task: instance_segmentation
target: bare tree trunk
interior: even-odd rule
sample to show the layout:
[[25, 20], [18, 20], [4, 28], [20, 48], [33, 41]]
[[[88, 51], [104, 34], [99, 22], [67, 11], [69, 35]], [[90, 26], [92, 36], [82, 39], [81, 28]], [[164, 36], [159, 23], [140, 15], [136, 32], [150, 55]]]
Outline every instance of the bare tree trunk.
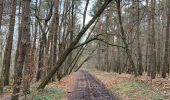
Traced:
[[151, 45], [150, 50], [151, 48], [150, 52], [151, 58], [150, 57], [151, 63], [151, 67], [150, 65], [151, 69], [151, 79], [154, 79], [156, 75], [156, 45], [155, 32], [155, 28], [154, 30], [155, 24], [154, 26], [155, 18], [155, 7], [156, 1], [155, 0], [151, 0], [151, 7], [152, 11], [151, 20]]
[[86, 4], [83, 16], [83, 28], [85, 25], [86, 15], [88, 6], [89, 4], [89, 0], [87, 0], [86, 3]]
[[33, 76], [32, 77], [33, 72], [32, 74], [33, 71], [30, 69], [32, 68], [31, 64], [33, 57], [31, 48], [30, 33], [29, 28], [28, 30], [27, 37], [27, 41], [26, 54], [25, 58], [24, 71], [23, 86], [23, 92], [25, 95], [25, 96], [30, 93], [30, 83]]
[[151, 53], [150, 55], [151, 51], [150, 48], [151, 48], [150, 44], [151, 46], [151, 35], [150, 31], [151, 33], [150, 28], [151, 24], [151, 20], [149, 12], [149, 0], [146, 0], [147, 14], [148, 26], [148, 30], [147, 35], [148, 33], [147, 37], [148, 35], [147, 39], [148, 37], [147, 41], [146, 54], [146, 60], [150, 59], [148, 60], [150, 61], [146, 61], [147, 69], [147, 75], [150, 76], [151, 72], [151, 66], [152, 64], [150, 58], [151, 60]]
[[[3, 1], [5, 0], [0, 0], [0, 29], [1, 29], [1, 24], [3, 12]], [[0, 61], [2, 64], [3, 60], [2, 62], [3, 57], [2, 56], [2, 35], [1, 30], [0, 31], [0, 46], [1, 46], [0, 50], [1, 48], [0, 53]], [[2, 85], [3, 82], [1, 80], [3, 79], [0, 79], [0, 93], [2, 92], [3, 88], [3, 83]], [[3, 65], [0, 64], [0, 69]]]
[[[106, 49], [105, 54], [105, 61], [106, 71], [109, 72], [110, 71], [109, 58], [109, 46], [110, 45], [106, 44], [106, 48], [104, 49]], [[109, 20], [108, 9], [105, 10], [107, 10], [106, 13], [107, 11], [106, 18], [106, 25], [105, 34], [106, 32], [105, 40], [108, 44], [109, 42], [109, 38], [110, 40], [109, 35], [108, 33], [107, 33], [109, 25], [108, 26], [109, 21], [107, 20]]]
[[139, 2], [141, 1], [138, 0], [137, 7], [137, 14], [138, 12], [137, 22], [138, 26], [137, 24], [137, 34], [138, 48], [138, 74], [141, 75], [142, 75], [143, 72], [142, 59], [141, 44], [140, 41], [140, 33], [141, 35], [140, 30], [140, 15]]
[[[75, 9], [75, 3], [74, 5], [75, 1], [73, 0], [71, 6], [72, 7], [71, 14], [71, 22], [70, 29], [71, 27], [70, 33], [70, 37], [69, 42], [71, 43], [73, 40], [74, 33], [75, 27], [74, 28], [75, 24], [74, 26], [75, 22], [75, 15], [77, 14], [74, 13]], [[68, 57], [68, 61], [67, 65], [68, 63], [67, 67], [70, 67], [68, 69], [68, 73], [67, 73], [68, 75], [70, 71], [71, 73], [72, 67], [71, 69], [71, 65], [73, 58], [73, 52], [71, 52]], [[85, 10], [84, 13], [84, 18], [83, 19], [85, 23], [85, 19], [86, 15], [85, 16], [86, 12]], [[87, 9], [88, 3], [87, 5], [86, 3], [86, 11]], [[83, 26], [83, 28], [85, 24], [84, 22]], [[87, 2], [89, 2], [88, 0]], [[67, 68], [66, 67], [66, 69], [67, 69]]]
[[[157, 65], [156, 69], [158, 74], [160, 74], [161, 62], [161, 52], [162, 54], [161, 45], [161, 31], [160, 31], [159, 30], [157, 37], [158, 41], [157, 39]], [[161, 15], [160, 16], [161, 12], [160, 14], [161, 9], [161, 5], [160, 2], [161, 4], [160, 0], [159, 0], [158, 5], [158, 9], [159, 7], [158, 12], [158, 16], [160, 19]], [[158, 23], [159, 29], [161, 30], [161, 26], [160, 27], [161, 23], [159, 18]]]
[[15, 0], [13, 0], [12, 5], [12, 13], [10, 17], [9, 32], [7, 38], [6, 46], [4, 55], [3, 64], [1, 76], [1, 80], [3, 85], [6, 86], [4, 85], [9, 85], [9, 80], [10, 70], [11, 56], [12, 49], [13, 37], [14, 29], [15, 19], [16, 7], [17, 1]]
[[167, 70], [169, 70], [168, 67], [168, 63], [169, 63], [168, 59], [170, 58], [168, 58], [169, 52], [169, 37], [170, 31], [169, 33], [170, 21], [170, 1], [168, 0], [166, 0], [167, 8], [168, 8], [167, 11], [167, 22], [166, 31], [166, 35], [165, 48], [164, 61], [162, 69], [162, 77], [165, 78], [166, 76]]
[[[52, 50], [53, 48], [52, 53], [52, 61], [51, 66], [52, 64], [51, 69], [54, 68], [55, 64], [57, 60], [57, 38], [59, 23], [59, 0], [55, 0], [55, 10], [53, 19], [52, 23], [53, 21], [52, 29], [53, 41], [51, 42], [53, 45]], [[55, 79], [55, 77], [53, 77], [53, 82]]]
[[[34, 34], [33, 38], [34, 36], [32, 47], [31, 49], [32, 53], [31, 51], [31, 55], [33, 58], [31, 64], [31, 69], [32, 73], [31, 80], [32, 80], [35, 74], [36, 70], [35, 71], [36, 67], [35, 68], [36, 64], [36, 52], [35, 54], [36, 50], [36, 45], [37, 39], [38, 27], [38, 23], [36, 17], [35, 18], [35, 24], [34, 28], [35, 26], [34, 30]], [[36, 2], [36, 7], [35, 5], [36, 9], [38, 9], [38, 0], [36, 0], [35, 4]], [[39, 14], [37, 10], [35, 12], [35, 15], [36, 13], [39, 17]]]
[[24, 64], [26, 54], [27, 50], [27, 46], [29, 42], [29, 37], [30, 39], [29, 35], [30, 21], [30, 2], [32, 1], [28, 0], [23, 0], [22, 7], [22, 15], [21, 26], [21, 30], [22, 34], [20, 43], [19, 44], [19, 49], [18, 49], [19, 51], [18, 56], [16, 62], [16, 66], [13, 68], [15, 68], [14, 73], [14, 81], [13, 94], [11, 100], [18, 100], [19, 97], [20, 87], [22, 79], [22, 72]]
[[42, 78], [44, 69], [43, 70], [44, 66], [44, 48], [45, 42], [42, 36], [40, 39], [39, 55], [38, 60], [38, 69], [36, 79], [36, 81], [38, 81]]
[[21, 8], [22, 4], [21, 6], [21, 1], [19, 1], [19, 10], [18, 23], [18, 32], [19, 30], [18, 35], [17, 47], [15, 55], [15, 62], [14, 66], [16, 66], [19, 53], [19, 46], [21, 39], [22, 34], [21, 29], [21, 12], [22, 6]]
[[96, 64], [97, 69], [101, 70], [101, 44], [99, 40], [98, 44], [97, 55], [98, 55], [97, 60], [97, 66]]
[[[120, 69], [121, 65], [121, 50], [119, 49], [122, 49], [118, 47], [117, 50], [118, 48], [117, 53], [117, 59], [116, 68], [116, 72], [119, 73], [121, 72], [121, 67]], [[121, 44], [121, 40], [120, 37], [117, 41], [118, 43], [116, 44], [120, 45]]]
[[[0, 0], [0, 26], [1, 28], [1, 24], [3, 12], [3, 4], [4, 0]], [[1, 31], [0, 33], [1, 35]]]
[[137, 75], [137, 72], [134, 62], [132, 58], [132, 55], [129, 49], [128, 43], [127, 42], [126, 37], [123, 26], [121, 15], [121, 7], [120, 6], [121, 0], [116, 0], [117, 4], [117, 9], [119, 21], [121, 33], [122, 36], [121, 36], [123, 43], [124, 43], [127, 56], [132, 67], [132, 69], [136, 78]]

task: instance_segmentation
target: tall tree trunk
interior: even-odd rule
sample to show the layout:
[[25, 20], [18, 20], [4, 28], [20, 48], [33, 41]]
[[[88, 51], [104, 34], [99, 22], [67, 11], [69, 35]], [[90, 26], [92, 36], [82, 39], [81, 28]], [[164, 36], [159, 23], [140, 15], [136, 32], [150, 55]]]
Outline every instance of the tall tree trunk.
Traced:
[[[151, 24], [151, 20], [149, 12], [150, 12], [149, 9], [149, 0], [146, 0], [146, 8], [147, 12], [146, 10], [148, 23], [148, 27], [147, 30], [148, 28], [147, 35], [147, 40], [146, 53], [146, 68], [144, 69], [147, 69], [147, 75], [150, 76], [151, 70], [151, 65], [152, 65], [150, 60], [151, 56], [150, 53], [152, 52], [150, 51], [151, 45], [150, 47], [151, 43], [151, 35], [150, 31], [151, 33], [150, 28]], [[148, 60], [149, 58], [149, 62]]]
[[20, 87], [22, 79], [22, 72], [24, 64], [25, 58], [26, 58], [26, 54], [28, 51], [27, 52], [27, 47], [29, 43], [29, 37], [30, 39], [29, 34], [30, 34], [29, 31], [30, 25], [29, 27], [30, 23], [30, 4], [31, 0], [23, 0], [22, 7], [22, 12], [21, 27], [21, 34], [22, 32], [21, 40], [19, 44], [19, 46], [18, 50], [19, 50], [17, 59], [16, 61], [16, 65], [14, 67], [14, 81], [13, 94], [11, 100], [18, 100], [19, 97]]
[[13, 0], [12, 5], [12, 13], [10, 17], [9, 32], [7, 38], [6, 46], [4, 55], [3, 64], [1, 75], [1, 81], [4, 86], [7, 85], [9, 85], [9, 80], [10, 70], [11, 56], [12, 48], [13, 38], [14, 28], [15, 22], [15, 18], [16, 8], [17, 0]]
[[134, 62], [132, 58], [132, 55], [129, 49], [128, 43], [127, 42], [126, 35], [124, 31], [121, 15], [121, 10], [120, 3], [121, 5], [121, 0], [116, 0], [117, 4], [117, 9], [119, 21], [121, 33], [121, 37], [123, 42], [124, 43], [127, 56], [132, 67], [132, 69], [136, 78], [137, 74], [137, 72]]
[[[0, 63], [4, 62], [1, 60], [3, 59], [2, 54], [2, 48], [3, 50], [2, 43], [2, 37], [1, 28], [1, 24], [3, 12], [3, 1], [5, 0], [0, 0], [0, 48], [1, 46], [0, 51]], [[2, 92], [3, 88], [3, 84], [2, 83], [4, 82], [1, 81], [2, 79], [0, 81], [0, 94]], [[0, 69], [3, 65], [0, 64]]]
[[[53, 59], [52, 63], [52, 67], [53, 69], [57, 60], [57, 38], [59, 23], [59, 0], [55, 0], [55, 8], [54, 17], [53, 22], [54, 20], [54, 25], [52, 26], [53, 28], [53, 49], [52, 47], [53, 51], [53, 56], [52, 61]], [[55, 80], [55, 77], [53, 77], [53, 80]]]
[[[35, 74], [36, 70], [35, 71], [36, 67], [35, 68], [36, 64], [36, 44], [37, 40], [38, 26], [38, 21], [37, 23], [38, 19], [37, 21], [36, 17], [33, 18], [35, 18], [35, 19], [34, 25], [35, 24], [34, 28], [35, 26], [34, 30], [34, 34], [33, 38], [34, 36], [32, 47], [31, 49], [32, 53], [31, 51], [31, 55], [33, 58], [31, 64], [31, 69], [32, 73], [31, 80], [32, 80]], [[39, 9], [38, 8], [38, 0], [36, 0], [35, 3], [36, 7], [35, 5], [36, 9]], [[35, 12], [35, 15], [36, 13], [39, 17], [39, 14], [37, 10]]]
[[[4, 0], [0, 0], [0, 26], [1, 28], [1, 24], [3, 12], [3, 4]], [[1, 35], [1, 31], [0, 33]]]
[[39, 81], [43, 76], [44, 68], [43, 70], [44, 66], [44, 50], [45, 42], [43, 38], [43, 36], [41, 36], [40, 40], [39, 51], [38, 64], [38, 69], [36, 79], [36, 81]]
[[33, 76], [32, 77], [33, 71], [31, 70], [32, 66], [32, 62], [33, 58], [31, 47], [30, 35], [29, 32], [30, 34], [29, 30], [28, 28], [27, 39], [26, 55], [25, 58], [24, 71], [23, 86], [23, 92], [25, 95], [26, 98], [26, 95], [30, 93], [30, 83]]
[[22, 34], [21, 29], [21, 12], [22, 6], [21, 8], [22, 4], [21, 6], [21, 0], [19, 0], [19, 9], [18, 14], [19, 12], [18, 21], [18, 36], [17, 47], [15, 55], [15, 62], [14, 66], [16, 66], [19, 53], [19, 47], [21, 39]]
[[[75, 1], [76, 0], [72, 0], [72, 3], [71, 8], [72, 6], [71, 15], [71, 23], [70, 30], [71, 28], [70, 33], [70, 40], [69, 38], [70, 42], [69, 40], [70, 44], [73, 40], [74, 33], [75, 27], [74, 29], [75, 19], [75, 13], [74, 15], [75, 7], [75, 3], [74, 5]], [[67, 67], [69, 67], [68, 70], [68, 75], [70, 71], [71, 73], [72, 68], [71, 70], [71, 66], [73, 58], [73, 52], [71, 52], [68, 57], [68, 63]], [[84, 12], [84, 16], [83, 20], [85, 21], [85, 20], [86, 14], [85, 16], [86, 12], [85, 10]], [[87, 5], [86, 3], [86, 11], [87, 9], [88, 3]], [[84, 28], [84, 24], [85, 24], [84, 22], [83, 26]], [[87, 2], [89, 2], [88, 0]]]
[[[110, 45], [106, 44], [106, 48], [104, 49], [106, 49], [105, 54], [105, 61], [106, 71], [109, 72], [110, 71], [109, 58], [109, 46]], [[108, 44], [109, 42], [109, 38], [110, 40], [109, 35], [107, 32], [108, 32], [109, 23], [108, 19], [109, 21], [108, 9], [105, 10], [107, 10], [106, 13], [107, 11], [106, 18], [106, 25], [105, 34], [106, 32], [105, 40]]]
[[[45, 21], [44, 24], [44, 26], [40, 25], [39, 26], [40, 30], [41, 30], [40, 34], [39, 45], [39, 49], [38, 53], [39, 51], [38, 56], [38, 69], [36, 77], [36, 81], [40, 81], [38, 80], [42, 79], [43, 75], [45, 75], [44, 71], [45, 72], [44, 66], [45, 67], [44, 65], [45, 53], [44, 54], [45, 50], [46, 36], [46, 32], [47, 22], [49, 21]], [[39, 3], [39, 8], [40, 10], [41, 6], [42, 1], [40, 0]], [[39, 19], [36, 20], [41, 21]]]
[[151, 62], [150, 60], [151, 64], [151, 67], [150, 65], [151, 69], [151, 79], [154, 79], [156, 75], [156, 46], [155, 31], [155, 27], [154, 29], [155, 25], [154, 22], [155, 24], [155, 7], [156, 1], [155, 0], [151, 0], [151, 7], [152, 11], [151, 20], [151, 40], [150, 53], [151, 57], [150, 58]]
[[167, 70], [169, 70], [168, 67], [169, 64], [167, 63], [169, 63], [168, 58], [169, 52], [168, 54], [169, 50], [169, 37], [170, 31], [169, 33], [170, 21], [170, 0], [166, 0], [167, 8], [167, 22], [166, 31], [166, 35], [165, 48], [164, 61], [162, 69], [162, 77], [165, 78], [166, 76]]
[[86, 15], [88, 6], [89, 4], [89, 0], [86, 0], [85, 11], [84, 9], [83, 20], [83, 28], [85, 25]]
[[[161, 31], [159, 31], [157, 37], [158, 41], [157, 39], [157, 73], [160, 74], [161, 62], [161, 56], [162, 58], [161, 53], [162, 53], [161, 46]], [[160, 14], [161, 8], [161, 4], [160, 0], [159, 0], [158, 5], [158, 9], [159, 7], [158, 12], [158, 16], [160, 19], [161, 15], [160, 16], [161, 12]], [[158, 22], [159, 30], [161, 30], [161, 22], [159, 21], [161, 21], [159, 18]]]
[[138, 0], [137, 7], [137, 14], [138, 12], [137, 21], [137, 34], [138, 48], [138, 74], [141, 75], [142, 75], [143, 72], [142, 59], [141, 44], [140, 41], [140, 33], [141, 35], [140, 30], [140, 13], [139, 2], [141, 1]]
[[[121, 72], [121, 48], [118, 47], [117, 50], [118, 48], [117, 53], [117, 61], [116, 68], [116, 72], [119, 73]], [[121, 44], [121, 40], [120, 37], [117, 41], [118, 43], [116, 44], [120, 45]]]

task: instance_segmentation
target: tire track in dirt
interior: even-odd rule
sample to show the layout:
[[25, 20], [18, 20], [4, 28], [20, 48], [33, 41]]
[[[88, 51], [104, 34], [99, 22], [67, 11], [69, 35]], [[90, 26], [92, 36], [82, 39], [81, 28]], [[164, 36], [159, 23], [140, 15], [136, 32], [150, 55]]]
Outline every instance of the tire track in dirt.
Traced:
[[112, 91], [110, 91], [97, 79], [89, 73], [85, 71], [79, 71], [76, 76], [75, 83], [72, 91], [68, 97], [68, 100], [119, 100], [118, 97], [117, 97], [110, 92]]

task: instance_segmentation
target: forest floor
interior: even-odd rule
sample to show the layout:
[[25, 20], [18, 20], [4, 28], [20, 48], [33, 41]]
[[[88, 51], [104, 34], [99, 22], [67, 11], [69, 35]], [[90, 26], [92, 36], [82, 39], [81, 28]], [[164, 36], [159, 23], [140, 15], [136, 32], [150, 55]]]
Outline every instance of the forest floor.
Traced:
[[[67, 100], [68, 95], [70, 92], [68, 91], [71, 91], [73, 85], [73, 81], [74, 79], [75, 73], [70, 74], [72, 75], [68, 75], [61, 80], [59, 81], [53, 82], [48, 84], [45, 89], [41, 90], [37, 90], [37, 87], [39, 83], [32, 83], [31, 86], [31, 94], [30, 94], [26, 96], [26, 100]], [[12, 90], [12, 86], [6, 86], [4, 89], [4, 93], [2, 94], [0, 94], [0, 100], [11, 100]], [[22, 90], [20, 94], [20, 99], [18, 100], [25, 100], [25, 96], [23, 95]]]
[[136, 78], [133, 77], [135, 76], [128, 74], [123, 74], [111, 73], [96, 70], [95, 68], [82, 68], [85, 70], [89, 72], [100, 80], [101, 80], [102, 84], [103, 82], [105, 86], [113, 92], [120, 96], [122, 100], [170, 100], [170, 76], [169, 76], [165, 79], [159, 77], [161, 76], [157, 76], [156, 79], [155, 79], [151, 81], [150, 77], [144, 74], [143, 76], [140, 76]]
[[[100, 71], [95, 69], [95, 68], [90, 67], [88, 68], [81, 68], [84, 70], [88, 72], [93, 75], [92, 81], [99, 80], [100, 80], [99, 84], [104, 84], [104, 86], [116, 95], [122, 100], [170, 100], [170, 76], [169, 76], [165, 79], [160, 78], [158, 75], [156, 79], [152, 80], [146, 75], [141, 76], [136, 78], [132, 75], [127, 74], [123, 73], [124, 74], [111, 73]], [[33, 84], [31, 86], [31, 94], [27, 96], [27, 100], [67, 100], [72, 94], [75, 96], [75, 94], [73, 94], [74, 90], [75, 86], [78, 86], [77, 82], [76, 84], [77, 75], [80, 76], [79, 72], [75, 73], [73, 73], [63, 78], [62, 80], [50, 83], [47, 86], [44, 90], [37, 91], [36, 88], [37, 87], [39, 83]], [[9, 86], [4, 88], [5, 93], [0, 95], [0, 100], [10, 100], [10, 97], [12, 93], [12, 86]], [[23, 94], [19, 95], [21, 96], [20, 100], [24, 100], [24, 96]], [[81, 83], [83, 77], [78, 77], [81, 79], [78, 79]], [[83, 82], [80, 84], [84, 84]], [[90, 76], [85, 76], [88, 77]]]

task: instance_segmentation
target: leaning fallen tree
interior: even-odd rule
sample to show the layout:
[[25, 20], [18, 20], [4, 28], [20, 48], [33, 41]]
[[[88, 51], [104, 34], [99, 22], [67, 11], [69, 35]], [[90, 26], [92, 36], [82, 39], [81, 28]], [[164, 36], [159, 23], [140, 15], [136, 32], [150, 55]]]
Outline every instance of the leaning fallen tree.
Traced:
[[112, 0], [106, 0], [105, 2], [95, 15], [93, 17], [85, 27], [81, 29], [81, 30], [76, 37], [72, 43], [71, 41], [71, 44], [69, 46], [59, 58], [56, 64], [56, 65], [49, 73], [42, 81], [39, 86], [38, 89], [42, 89], [45, 88], [45, 87], [53, 76], [54, 76], [57, 71], [61, 66], [67, 57], [70, 53], [78, 43], [81, 38], [88, 29], [95, 21], [101, 14], [107, 6]]

